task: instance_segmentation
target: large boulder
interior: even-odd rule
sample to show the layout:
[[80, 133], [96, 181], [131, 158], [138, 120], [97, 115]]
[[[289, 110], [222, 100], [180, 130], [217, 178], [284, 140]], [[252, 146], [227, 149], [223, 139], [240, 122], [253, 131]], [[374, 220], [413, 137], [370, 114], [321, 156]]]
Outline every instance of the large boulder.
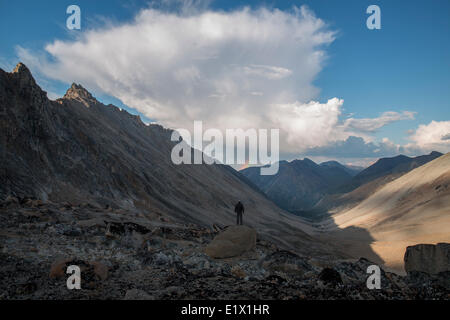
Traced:
[[407, 247], [404, 258], [405, 270], [408, 274], [413, 271], [418, 271], [430, 274], [437, 274], [441, 272], [450, 271], [450, 243], [438, 243], [437, 245], [427, 244], [420, 244]]
[[339, 272], [332, 268], [328, 268], [328, 267], [322, 270], [319, 275], [319, 279], [325, 283], [335, 285], [342, 284], [343, 282], [341, 276]]
[[220, 233], [209, 243], [205, 249], [205, 253], [212, 258], [227, 258], [239, 256], [248, 251], [254, 248], [256, 244], [256, 232], [254, 229], [241, 225], [236, 226], [230, 226], [224, 231]]

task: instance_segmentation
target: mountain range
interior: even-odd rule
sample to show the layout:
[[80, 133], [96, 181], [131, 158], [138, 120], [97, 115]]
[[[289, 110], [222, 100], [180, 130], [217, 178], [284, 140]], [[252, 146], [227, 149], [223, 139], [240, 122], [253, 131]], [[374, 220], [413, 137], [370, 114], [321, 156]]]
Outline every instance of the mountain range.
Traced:
[[279, 173], [272, 176], [261, 176], [257, 167], [252, 167], [239, 171], [257, 186], [272, 200], [280, 207], [291, 212], [311, 218], [315, 218], [319, 215], [344, 205], [351, 206], [374, 192], [377, 188], [426, 163], [440, 157], [441, 153], [434, 151], [429, 154], [412, 158], [402, 155], [390, 158], [382, 158], [367, 168], [360, 170], [343, 165], [336, 161], [329, 161], [318, 164], [307, 158], [303, 160], [281, 161]]
[[309, 209], [317, 203], [328, 191], [339, 186], [343, 183], [350, 181], [355, 173], [355, 171], [346, 167], [335, 161], [323, 163], [319, 165], [310, 159], [306, 158], [302, 160], [284, 161], [279, 161], [279, 170], [277, 174], [273, 175], [260, 175], [260, 171], [258, 167], [250, 167], [240, 171], [245, 176], [264, 192], [267, 196], [279, 206], [284, 209], [293, 212], [303, 211]]

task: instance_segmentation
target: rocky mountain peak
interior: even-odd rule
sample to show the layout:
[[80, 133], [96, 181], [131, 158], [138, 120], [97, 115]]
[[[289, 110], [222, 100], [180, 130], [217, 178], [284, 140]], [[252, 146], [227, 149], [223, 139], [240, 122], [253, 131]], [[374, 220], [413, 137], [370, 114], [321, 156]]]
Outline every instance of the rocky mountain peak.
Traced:
[[21, 62], [19, 62], [14, 69], [12, 73], [16, 73], [26, 75], [31, 76], [31, 72], [30, 71], [26, 66], [26, 65]]
[[438, 157], [443, 155], [441, 152], [433, 151], [429, 154], [431, 156]]
[[16, 78], [17, 78], [19, 82], [21, 87], [37, 87], [37, 85], [31, 73], [31, 72], [26, 65], [20, 62], [19, 62], [14, 69], [11, 74]]
[[15, 87], [19, 90], [23, 97], [28, 97], [34, 103], [40, 104], [44, 102], [46, 98], [46, 92], [41, 89], [37, 84], [35, 80], [27, 66], [23, 63], [19, 62], [14, 69], [8, 76], [13, 82]]
[[69, 89], [68, 89], [63, 98], [63, 99], [76, 100], [84, 104], [88, 107], [89, 107], [91, 103], [95, 104], [99, 103], [92, 95], [89, 91], [79, 84], [73, 83]]

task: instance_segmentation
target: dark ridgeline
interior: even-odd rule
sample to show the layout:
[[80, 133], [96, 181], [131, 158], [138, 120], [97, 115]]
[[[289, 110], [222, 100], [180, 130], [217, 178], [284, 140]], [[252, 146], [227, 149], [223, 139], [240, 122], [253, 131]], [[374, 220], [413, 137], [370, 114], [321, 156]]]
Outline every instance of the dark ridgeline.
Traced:
[[408, 157], [404, 155], [399, 155], [395, 157], [385, 158], [380, 159], [372, 165], [358, 173], [349, 183], [343, 184], [335, 190], [333, 190], [333, 193], [346, 193], [354, 190], [360, 186], [376, 179], [390, 175], [394, 175], [398, 177], [410, 171], [435, 159], [443, 155], [442, 153], [434, 151], [429, 154], [415, 157]]

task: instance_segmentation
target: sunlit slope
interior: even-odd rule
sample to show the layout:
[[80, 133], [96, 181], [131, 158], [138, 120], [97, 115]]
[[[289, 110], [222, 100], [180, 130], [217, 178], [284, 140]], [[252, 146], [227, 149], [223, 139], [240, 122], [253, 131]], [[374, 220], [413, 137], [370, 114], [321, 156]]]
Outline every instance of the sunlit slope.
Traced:
[[[333, 215], [326, 227], [328, 231], [332, 233], [333, 237], [343, 237], [343, 233], [331, 231], [355, 227], [361, 228], [368, 231], [373, 239], [370, 248], [389, 266], [401, 271], [403, 264], [403, 256], [406, 246], [421, 243], [450, 242], [450, 154], [446, 154], [416, 169], [385, 185], [355, 207], [347, 211], [343, 211]], [[354, 237], [351, 241], [357, 246], [358, 238]], [[352, 254], [365, 255], [357, 250]]]

